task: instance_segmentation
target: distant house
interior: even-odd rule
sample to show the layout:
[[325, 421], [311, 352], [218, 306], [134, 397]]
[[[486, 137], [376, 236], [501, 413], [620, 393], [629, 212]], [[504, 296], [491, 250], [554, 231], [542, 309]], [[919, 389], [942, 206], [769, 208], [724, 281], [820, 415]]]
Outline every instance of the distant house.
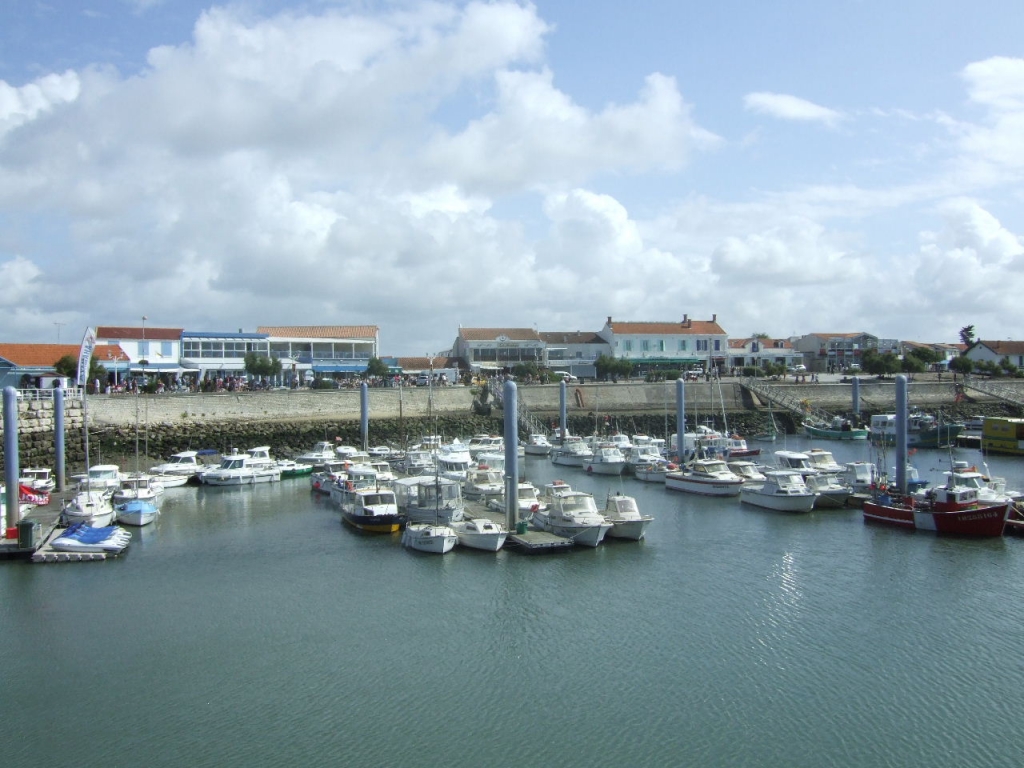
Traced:
[[628, 321], [615, 321], [609, 316], [603, 328], [597, 333], [609, 346], [614, 357], [635, 362], [641, 372], [679, 368], [697, 365], [722, 368], [728, 364], [728, 337], [717, 321], [717, 315], [712, 315], [711, 320], [694, 320], [685, 315], [681, 321], [673, 322]]
[[812, 370], [843, 370], [855, 363], [859, 364], [863, 353], [869, 349], [881, 352], [878, 337], [862, 332], [851, 332], [847, 333], [813, 333], [798, 337], [793, 342], [794, 348], [803, 353], [807, 367]]
[[537, 331], [531, 328], [460, 328], [452, 350], [452, 355], [462, 360], [467, 368], [473, 372], [509, 369], [521, 363], [533, 363], [540, 367], [546, 366], [545, 342]]
[[761, 368], [769, 364], [791, 366], [804, 362], [802, 355], [794, 349], [792, 343], [786, 339], [758, 338], [751, 337], [743, 339], [730, 339], [728, 343], [729, 351], [728, 366], [737, 369], [750, 366]]
[[77, 361], [80, 350], [79, 345], [56, 344], [0, 344], [0, 388], [9, 386], [19, 389], [37, 388], [42, 384], [41, 377], [52, 377], [56, 372], [54, 366], [63, 356], [70, 355]]
[[964, 352], [964, 356], [975, 362], [992, 362], [998, 364], [1005, 358], [1018, 368], [1024, 369], [1024, 341], [1000, 341], [978, 340]]
[[545, 345], [545, 353], [548, 367], [556, 371], [561, 371], [581, 377], [591, 378], [596, 376], [595, 362], [600, 355], [612, 356], [612, 346], [596, 332], [547, 332], [541, 331], [540, 336]]
[[269, 348], [269, 357], [281, 359], [283, 374], [287, 374], [334, 377], [338, 374], [361, 374], [366, 371], [370, 358], [379, 357], [378, 348], [379, 327], [373, 325], [355, 326], [259, 326], [256, 332], [267, 337]]
[[178, 375], [184, 372], [180, 363], [182, 328], [115, 326], [98, 326], [96, 330], [97, 348], [106, 345], [119, 348], [122, 354], [103, 362], [111, 376], [111, 383], [116, 384], [131, 375], [148, 374], [161, 374]]

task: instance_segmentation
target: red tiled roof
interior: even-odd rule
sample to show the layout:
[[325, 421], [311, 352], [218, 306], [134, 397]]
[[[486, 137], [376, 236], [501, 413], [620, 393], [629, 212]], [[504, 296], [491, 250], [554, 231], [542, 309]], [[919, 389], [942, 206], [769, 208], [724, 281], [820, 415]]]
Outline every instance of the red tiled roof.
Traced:
[[51, 367], [64, 356], [71, 355], [77, 360], [80, 350], [80, 345], [54, 344], [0, 344], [0, 357], [19, 367]]
[[504, 336], [513, 341], [542, 341], [541, 336], [535, 329], [529, 328], [459, 328], [459, 334], [465, 341], [494, 341], [500, 336]]
[[362, 325], [358, 326], [261, 326], [256, 329], [258, 333], [280, 338], [327, 339], [376, 338], [379, 330], [377, 325]]
[[1000, 356], [1019, 355], [1024, 355], [1024, 342], [1008, 340], [1006, 341], [999, 341], [979, 340], [976, 344], [985, 346], [995, 354]]
[[99, 326], [96, 330], [97, 340], [120, 340], [124, 339], [133, 340], [180, 340], [183, 329], [179, 328], [138, 327]]
[[720, 335], [725, 333], [717, 321], [691, 320], [684, 322], [633, 322], [613, 321], [609, 325], [613, 332], [618, 335], [640, 335], [644, 334], [671, 335]]

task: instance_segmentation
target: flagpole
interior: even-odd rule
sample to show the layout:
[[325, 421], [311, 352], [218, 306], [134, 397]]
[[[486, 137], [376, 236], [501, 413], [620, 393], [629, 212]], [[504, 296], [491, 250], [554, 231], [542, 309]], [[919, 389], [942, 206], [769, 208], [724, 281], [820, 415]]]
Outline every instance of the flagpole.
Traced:
[[87, 393], [88, 383], [88, 376], [91, 358], [96, 342], [96, 336], [93, 328], [88, 327], [83, 338], [78, 362], [77, 383], [82, 390], [84, 448], [85, 456], [85, 466], [87, 489], [91, 489], [88, 483], [88, 477], [90, 465], [88, 427]]

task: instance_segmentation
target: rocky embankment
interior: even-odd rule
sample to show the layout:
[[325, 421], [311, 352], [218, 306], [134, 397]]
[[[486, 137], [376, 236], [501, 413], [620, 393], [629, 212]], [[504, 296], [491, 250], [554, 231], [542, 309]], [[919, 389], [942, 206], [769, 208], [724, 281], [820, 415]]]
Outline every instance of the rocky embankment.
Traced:
[[[362, 392], [358, 389], [333, 391], [302, 391], [134, 396], [102, 395], [88, 398], [91, 461], [112, 461], [132, 467], [137, 433], [140, 452], [156, 461], [184, 449], [210, 449], [222, 451], [268, 444], [276, 457], [289, 457], [304, 452], [320, 439], [361, 446]], [[465, 387], [367, 389], [368, 431], [366, 445], [410, 445], [426, 434], [453, 436], [503, 432], [503, 412], [491, 397], [480, 407], [478, 390]], [[576, 434], [617, 431], [663, 436], [676, 430], [675, 383], [573, 384], [564, 388], [569, 431]], [[761, 432], [768, 423], [768, 404], [735, 381], [721, 383], [696, 382], [685, 385], [686, 416], [691, 423], [710, 423], [743, 435]], [[974, 415], [1020, 415], [1018, 409], [968, 390], [959, 394], [951, 382], [919, 381], [910, 384], [910, 405], [958, 419]], [[53, 403], [19, 404], [20, 464], [53, 466]], [[557, 422], [562, 394], [561, 385], [527, 386], [517, 387], [518, 403], [523, 437], [529, 428], [551, 429]], [[852, 389], [848, 383], [779, 384], [794, 399], [834, 413], [852, 412]], [[860, 410], [865, 421], [872, 413], [891, 412], [896, 407], [894, 382], [869, 380], [860, 384]], [[66, 402], [67, 464], [70, 470], [84, 463], [80, 402]], [[778, 426], [792, 433], [799, 427], [799, 415], [775, 408], [772, 413]]]

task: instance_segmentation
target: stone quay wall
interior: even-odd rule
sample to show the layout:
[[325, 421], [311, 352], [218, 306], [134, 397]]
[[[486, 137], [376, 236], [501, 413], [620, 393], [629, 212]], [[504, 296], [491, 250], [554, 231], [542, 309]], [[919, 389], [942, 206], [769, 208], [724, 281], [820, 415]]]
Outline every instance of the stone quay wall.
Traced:
[[[55, 417], [53, 399], [33, 399], [17, 401], [18, 448], [20, 468], [36, 467], [53, 467], [55, 452]], [[65, 439], [65, 452], [69, 461], [84, 462], [84, 445], [82, 441], [83, 409], [81, 401], [67, 398], [64, 403]], [[5, 458], [0, 450], [0, 468], [6, 467]], [[0, 420], [0, 441], [3, 437], [4, 425]]]
[[[320, 440], [333, 440], [359, 446], [364, 442], [360, 433], [361, 393], [360, 389], [143, 395], [101, 395], [88, 397], [91, 461], [133, 461], [137, 422], [141, 451], [157, 460], [181, 450], [207, 448], [220, 451], [269, 444], [277, 457], [296, 456]], [[477, 389], [459, 386], [435, 388], [368, 388], [369, 433], [365, 443], [403, 446], [418, 442], [425, 433], [448, 437], [503, 432], [502, 410], [489, 398], [490, 412], [473, 407]], [[592, 383], [566, 386], [566, 407], [569, 430], [577, 435], [616, 430], [662, 436], [675, 428], [675, 381], [656, 383]], [[744, 435], [760, 431], [767, 425], [767, 405], [733, 380], [721, 383], [689, 382], [684, 386], [688, 422], [712, 422], [720, 428], [727, 417], [729, 429]], [[976, 414], [1019, 415], [1016, 409], [968, 390], [958, 403], [952, 382], [912, 382], [909, 388], [910, 405], [960, 418]], [[20, 465], [53, 466], [52, 402], [46, 401], [19, 402]], [[835, 414], [852, 411], [852, 389], [850, 383], [777, 384], [793, 397]], [[538, 425], [549, 429], [558, 422], [561, 385], [518, 385], [519, 413], [533, 417]], [[862, 416], [895, 410], [894, 381], [860, 381]], [[66, 400], [67, 460], [69, 468], [84, 463], [80, 401]], [[797, 416], [775, 409], [774, 416], [780, 426], [793, 433], [799, 427]]]

